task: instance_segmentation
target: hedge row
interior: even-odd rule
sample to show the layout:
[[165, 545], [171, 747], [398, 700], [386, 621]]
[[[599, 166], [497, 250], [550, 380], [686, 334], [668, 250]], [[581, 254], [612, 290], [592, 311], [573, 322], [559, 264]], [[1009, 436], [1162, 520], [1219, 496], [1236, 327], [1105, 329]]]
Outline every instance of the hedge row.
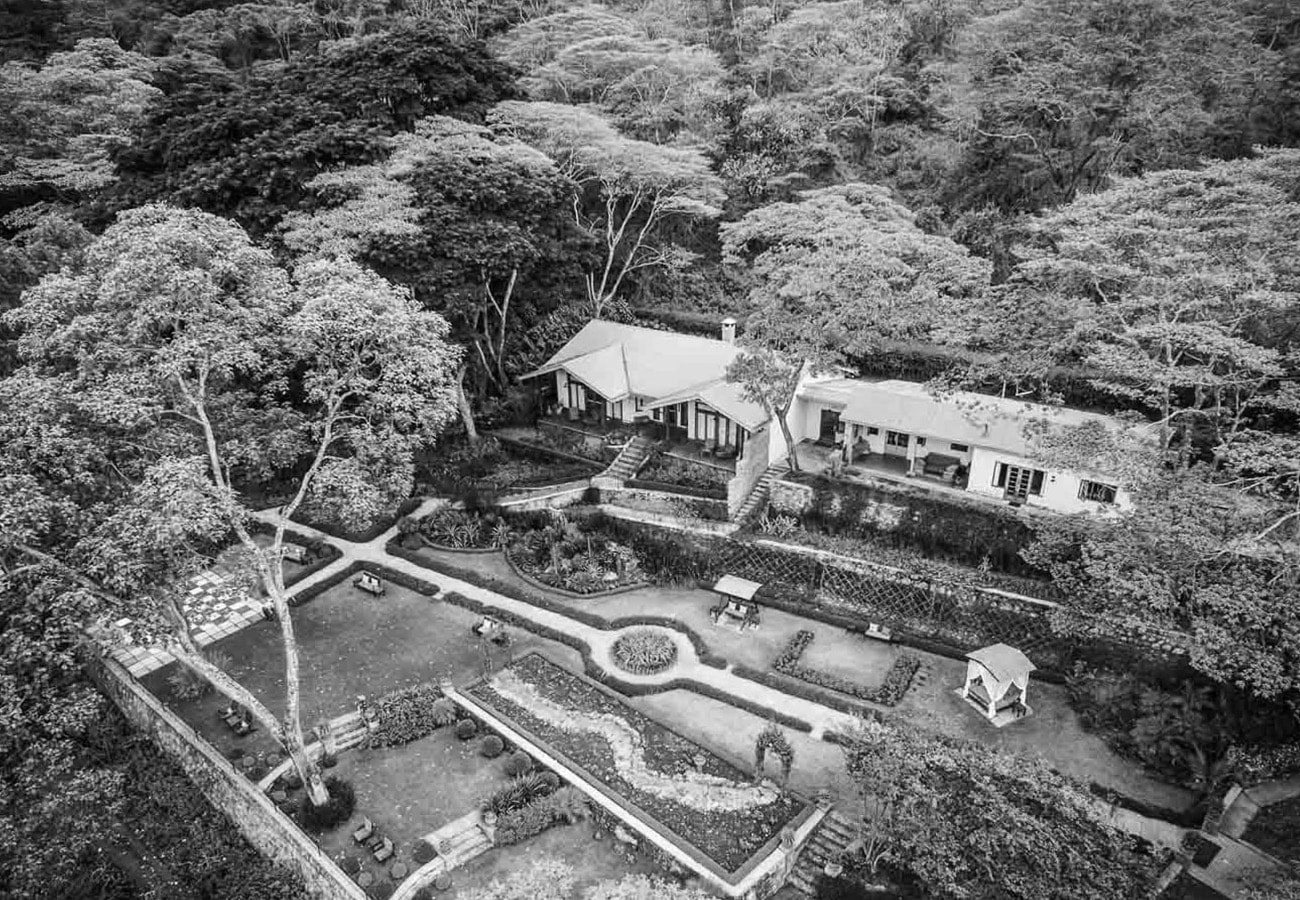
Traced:
[[[691, 691], [729, 704], [765, 719], [772, 719], [785, 726], [806, 733], [813, 727], [801, 719], [730, 694], [707, 684], [690, 679], [678, 678], [662, 684], [635, 684], [622, 681], [597, 667], [588, 644], [575, 636], [525, 619], [507, 611], [488, 606], [456, 592], [446, 592], [441, 599], [480, 614], [489, 614], [498, 620], [578, 650], [583, 656], [585, 670], [589, 676], [627, 696], [641, 696], [680, 689]], [[539, 602], [510, 585], [504, 585], [510, 590], [499, 590], [500, 580], [439, 563], [436, 567], [413, 553], [404, 552], [395, 554], [426, 567], [531, 604], [563, 614], [598, 628], [607, 628], [604, 619], [546, 601]], [[409, 582], [404, 586], [427, 593], [437, 593], [438, 587], [392, 570], [381, 569], [377, 574], [395, 583]], [[665, 617], [632, 617], [614, 620], [618, 627], [634, 624], [668, 624], [674, 621]], [[724, 669], [728, 663], [722, 658], [709, 654], [706, 664]], [[687, 631], [698, 651], [704, 645], [699, 636]], [[798, 691], [786, 690], [797, 695]]]
[[536, 835], [555, 825], [568, 821], [579, 801], [575, 799], [576, 789], [566, 788], [549, 794], [533, 801], [520, 808], [501, 814], [498, 818], [494, 835], [494, 842], [499, 845], [511, 845]]
[[661, 616], [635, 616], [608, 620], [598, 615], [558, 602], [495, 577], [482, 575], [478, 572], [431, 560], [419, 554], [401, 547], [395, 540], [386, 546], [387, 552], [421, 566], [541, 609], [563, 615], [599, 630], [612, 630], [637, 625], [660, 625], [686, 633], [703, 664], [722, 669], [728, 665], [725, 659], [712, 653], [700, 636], [671, 617]]
[[901, 653], [894, 661], [880, 685], [872, 688], [798, 664], [803, 654], [814, 638], [813, 632], [801, 629], [794, 636], [774, 662], [773, 667], [776, 671], [803, 681], [886, 706], [894, 706], [903, 698], [921, 664], [920, 658], [910, 653]]
[[666, 493], [701, 499], [726, 501], [727, 493], [725, 489], [709, 489], [697, 488], [685, 485], [637, 478], [624, 480], [624, 487]]
[[732, 673], [778, 690], [850, 715], [859, 716], [864, 715], [880, 720], [882, 714], [873, 707], [801, 680], [769, 671], [739, 664], [732, 667]]
[[331, 523], [318, 523], [295, 517], [292, 521], [307, 525], [332, 537], [355, 543], [364, 543], [376, 538], [391, 528], [402, 517], [408, 515], [420, 506], [423, 498], [413, 497], [402, 501], [392, 515], [383, 517], [371, 525], [371, 527], [363, 531], [349, 531]]

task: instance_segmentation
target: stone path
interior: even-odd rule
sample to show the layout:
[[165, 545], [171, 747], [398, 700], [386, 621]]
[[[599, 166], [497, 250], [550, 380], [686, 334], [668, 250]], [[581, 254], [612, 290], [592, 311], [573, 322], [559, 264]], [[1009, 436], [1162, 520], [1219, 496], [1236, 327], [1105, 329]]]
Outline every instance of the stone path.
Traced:
[[[191, 633], [197, 645], [203, 647], [236, 632], [261, 619], [261, 604], [230, 584], [219, 572], [209, 571], [193, 577], [181, 604], [191, 624]], [[113, 655], [135, 678], [140, 678], [172, 662], [172, 656], [158, 647], [141, 646], [131, 634], [131, 620], [122, 619], [113, 624], [130, 637], [130, 642], [114, 649]]]

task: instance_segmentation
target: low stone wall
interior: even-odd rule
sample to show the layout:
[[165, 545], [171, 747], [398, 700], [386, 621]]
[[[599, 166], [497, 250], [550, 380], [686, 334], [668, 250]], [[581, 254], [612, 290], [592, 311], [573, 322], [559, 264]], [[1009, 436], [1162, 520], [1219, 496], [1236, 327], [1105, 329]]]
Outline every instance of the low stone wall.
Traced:
[[667, 516], [722, 521], [728, 520], [728, 505], [725, 499], [709, 498], [639, 487], [626, 486], [600, 489], [599, 502]]
[[86, 672], [138, 730], [149, 736], [159, 748], [173, 759], [213, 806], [227, 816], [254, 848], [272, 861], [295, 872], [310, 895], [327, 900], [367, 900], [365, 893], [293, 823], [289, 821], [261, 790], [131, 677], [120, 664], [108, 657], [95, 657], [85, 661]]
[[571, 482], [535, 492], [505, 497], [497, 501], [497, 506], [505, 510], [516, 512], [536, 511], [551, 508], [561, 508], [582, 503], [591, 484], [590, 480], [584, 480]]

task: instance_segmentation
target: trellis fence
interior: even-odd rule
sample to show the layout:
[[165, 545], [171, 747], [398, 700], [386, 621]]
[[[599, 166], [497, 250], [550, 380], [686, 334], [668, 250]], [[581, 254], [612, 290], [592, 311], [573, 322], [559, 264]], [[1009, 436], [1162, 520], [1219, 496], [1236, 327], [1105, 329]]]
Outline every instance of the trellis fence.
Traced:
[[817, 551], [796, 551], [767, 543], [730, 540], [722, 547], [720, 558], [723, 571], [765, 584], [762, 595], [790, 606], [817, 608], [828, 613], [884, 624], [910, 637], [927, 641], [958, 655], [978, 647], [1000, 642], [1021, 648], [1040, 668], [1063, 676], [1079, 657], [1097, 662], [1122, 662], [1126, 668], [1142, 667], [1155, 671], [1181, 670], [1186, 654], [1176, 636], [1144, 630], [1126, 623], [1090, 621], [1091, 638], [1058, 635], [1049, 619], [1058, 604], [971, 584], [942, 581], [891, 567]]

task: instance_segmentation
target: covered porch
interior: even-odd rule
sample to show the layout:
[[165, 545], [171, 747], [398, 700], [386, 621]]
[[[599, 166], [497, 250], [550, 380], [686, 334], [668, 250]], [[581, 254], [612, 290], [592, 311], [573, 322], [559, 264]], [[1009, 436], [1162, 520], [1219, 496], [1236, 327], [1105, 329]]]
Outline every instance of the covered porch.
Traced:
[[843, 448], [839, 446], [826, 446], [810, 439], [797, 444], [795, 449], [800, 469], [808, 474], [828, 477], [843, 481], [868, 485], [884, 482], [894, 485], [904, 485], [910, 488], [969, 497], [976, 496], [966, 491], [964, 486], [952, 483], [940, 475], [928, 474], [921, 468], [912, 475], [913, 463], [905, 457], [866, 452], [855, 453], [851, 464], [845, 462]]

